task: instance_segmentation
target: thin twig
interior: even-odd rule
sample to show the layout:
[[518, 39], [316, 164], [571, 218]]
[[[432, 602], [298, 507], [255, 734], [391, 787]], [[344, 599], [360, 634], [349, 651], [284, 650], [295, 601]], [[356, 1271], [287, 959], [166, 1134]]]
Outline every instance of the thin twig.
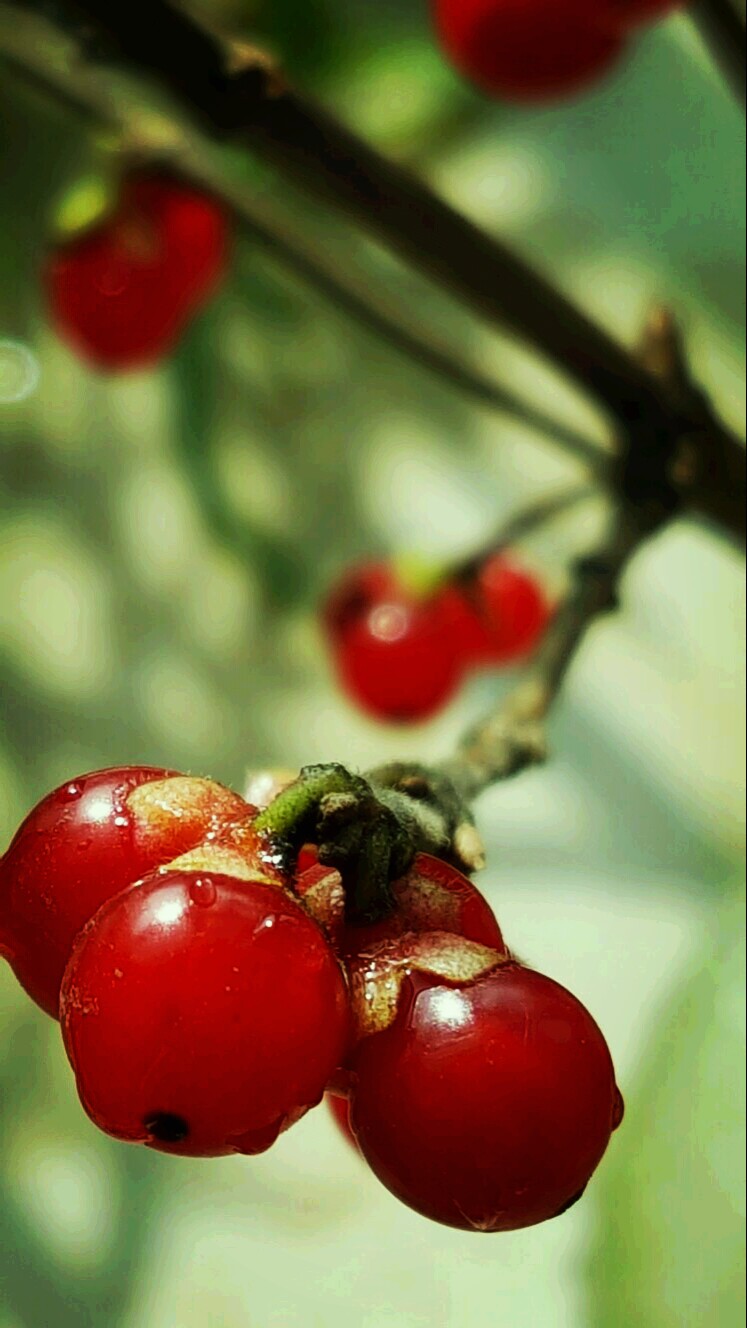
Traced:
[[471, 802], [488, 787], [546, 759], [547, 749], [545, 722], [578, 650], [588, 631], [600, 615], [616, 607], [618, 586], [628, 562], [652, 529], [644, 529], [628, 505], [615, 512], [606, 541], [593, 557], [579, 560], [574, 587], [559, 611], [541, 647], [527, 673], [508, 699], [467, 734], [460, 744], [456, 756], [443, 764], [441, 770], [450, 777], [465, 799]]
[[747, 96], [747, 70], [745, 62], [745, 40], [747, 29], [744, 18], [729, 0], [694, 0], [692, 7], [692, 17], [713, 58], [738, 101], [744, 106]]
[[663, 436], [675, 440], [685, 435], [699, 453], [698, 477], [687, 496], [690, 508], [713, 519], [742, 540], [745, 532], [744, 494], [747, 487], [745, 448], [717, 419], [709, 404], [702, 398], [696, 418], [683, 418], [666, 392], [641, 365], [559, 291], [510, 250], [446, 204], [426, 185], [387, 159], [321, 109], [290, 89], [266, 58], [228, 49], [189, 16], [162, 0], [151, 0], [145, 25], [138, 7], [120, 0], [65, 0], [58, 6], [89, 60], [120, 64], [154, 80], [158, 88], [176, 97], [183, 110], [212, 136], [248, 147], [316, 198], [344, 214], [489, 322], [511, 328], [588, 390], [616, 420], [622, 433], [642, 433], [653, 446]]
[[481, 549], [450, 568], [448, 574], [449, 581], [469, 581], [488, 558], [509, 548], [565, 514], [581, 503], [596, 496], [596, 491], [587, 486], [570, 489], [566, 488], [554, 494], [546, 495], [533, 501], [509, 518], [489, 542]]

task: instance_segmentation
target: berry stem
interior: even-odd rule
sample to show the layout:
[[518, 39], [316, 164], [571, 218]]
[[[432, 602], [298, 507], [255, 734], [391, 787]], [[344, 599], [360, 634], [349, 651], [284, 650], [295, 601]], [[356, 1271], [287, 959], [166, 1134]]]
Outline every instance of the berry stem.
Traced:
[[345, 889], [347, 922], [365, 926], [386, 917], [394, 904], [388, 885], [406, 872], [418, 852], [428, 852], [471, 872], [483, 863], [482, 847], [469, 810], [448, 776], [416, 764], [396, 763], [373, 772], [365, 778], [335, 764], [305, 767], [294, 782], [286, 787], [253, 822], [254, 829], [265, 839], [267, 854], [276, 865], [292, 871], [297, 852], [305, 841], [318, 844], [320, 861], [339, 868]]
[[[682, 499], [681, 485], [697, 482], [697, 467], [691, 471], [692, 456], [666, 436], [640, 427], [621, 449], [618, 495], [604, 540], [592, 554], [576, 561], [575, 582], [523, 678], [511, 696], [464, 737], [455, 756], [440, 767], [469, 803], [489, 786], [547, 758], [545, 722], [579, 648], [592, 624], [603, 614], [617, 608], [619, 585], [629, 562], [641, 545], [676, 514]], [[664, 384], [674, 401], [697, 412], [698, 389], [691, 382], [684, 347], [677, 324], [666, 309], [654, 308], [644, 328], [639, 355], [644, 368]]]
[[509, 518], [489, 543], [473, 555], [450, 568], [443, 579], [449, 581], [469, 581], [490, 556], [501, 553], [568, 512], [581, 503], [595, 496], [597, 492], [588, 485], [564, 490], [539, 498]]

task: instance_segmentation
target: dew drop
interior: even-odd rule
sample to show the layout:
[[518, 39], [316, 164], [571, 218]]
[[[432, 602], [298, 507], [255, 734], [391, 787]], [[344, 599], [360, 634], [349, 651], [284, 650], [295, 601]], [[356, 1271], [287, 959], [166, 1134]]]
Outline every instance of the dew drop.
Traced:
[[114, 825], [120, 828], [125, 828], [128, 826], [129, 822], [128, 818], [123, 815], [117, 815], [114, 819]]
[[82, 796], [83, 791], [82, 784], [75, 782], [71, 782], [62, 789], [61, 794], [62, 798], [66, 801], [74, 801], [78, 799]]
[[189, 896], [192, 903], [198, 907], [208, 908], [215, 904], [217, 897], [217, 888], [211, 878], [199, 876], [194, 878], [190, 883], [189, 890]]

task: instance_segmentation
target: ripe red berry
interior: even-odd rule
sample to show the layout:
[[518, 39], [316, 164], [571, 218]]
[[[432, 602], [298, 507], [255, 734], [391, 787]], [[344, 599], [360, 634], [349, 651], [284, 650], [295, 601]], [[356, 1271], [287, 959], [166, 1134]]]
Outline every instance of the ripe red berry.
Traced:
[[450, 587], [451, 607], [466, 659], [471, 667], [502, 667], [523, 659], [535, 649], [551, 618], [551, 606], [542, 587], [535, 577], [502, 552], [488, 559], [473, 582], [466, 587]]
[[419, 597], [399, 583], [392, 569], [382, 564], [372, 564], [350, 574], [331, 592], [323, 616], [338, 675], [344, 689], [363, 709], [376, 718], [393, 723], [413, 723], [431, 718], [450, 701], [462, 680], [463, 668], [458, 639], [452, 629], [451, 619], [440, 594]]
[[[362, 1009], [361, 1038], [351, 1058], [351, 1122], [360, 1150], [381, 1181], [401, 1200], [428, 1218], [465, 1230], [504, 1231], [536, 1224], [565, 1212], [583, 1192], [621, 1118], [622, 1105], [608, 1048], [598, 1026], [577, 999], [551, 979], [462, 941], [460, 950], [438, 957], [439, 938], [429, 938], [442, 976], [433, 971], [434, 959], [402, 955], [377, 969], [373, 959], [354, 978], [354, 1002]], [[385, 988], [394, 973], [398, 994], [394, 1001]]]
[[107, 369], [125, 369], [155, 363], [172, 348], [190, 313], [210, 297], [226, 267], [228, 244], [227, 218], [217, 201], [185, 183], [166, 176], [135, 174], [125, 179], [116, 213], [50, 254], [44, 274], [51, 315], [62, 336], [91, 362]]
[[622, 41], [612, 28], [599, 21], [600, 4], [595, 0], [474, 0], [433, 0], [437, 33], [447, 57], [469, 79], [490, 96], [519, 101], [541, 101], [575, 93], [610, 68], [623, 49]]
[[318, 928], [298, 904], [277, 886], [180, 871], [156, 874], [104, 904], [79, 937], [64, 978], [60, 1006], [63, 1035], [85, 1111], [100, 1128], [119, 1139], [190, 1157], [262, 1152], [321, 1097], [344, 1053], [349, 1031], [348, 999], [342, 971]]
[[209, 780], [187, 777], [149, 767], [117, 767], [76, 778], [47, 795], [27, 816], [0, 862], [0, 954], [5, 954], [26, 992], [48, 1013], [57, 1017], [60, 982], [76, 936], [104, 901], [149, 872], [213, 838], [230, 822], [247, 822], [254, 810], [233, 792]]

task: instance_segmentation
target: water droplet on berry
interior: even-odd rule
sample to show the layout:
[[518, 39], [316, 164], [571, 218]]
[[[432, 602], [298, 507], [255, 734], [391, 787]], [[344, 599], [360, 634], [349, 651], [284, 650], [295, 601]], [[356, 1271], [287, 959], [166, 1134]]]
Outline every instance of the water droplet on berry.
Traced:
[[66, 801], [73, 801], [79, 799], [82, 795], [83, 789], [81, 784], [77, 782], [71, 782], [61, 790], [61, 797]]
[[622, 1122], [624, 1116], [625, 1108], [624, 1100], [618, 1088], [616, 1088], [612, 1120], [612, 1129], [616, 1130]]
[[189, 891], [190, 901], [198, 907], [207, 908], [211, 907], [217, 901], [217, 889], [211, 877], [196, 877], [190, 882]]
[[129, 822], [127, 817], [123, 815], [117, 815], [114, 819], [114, 825], [120, 828], [124, 828], [128, 826]]

